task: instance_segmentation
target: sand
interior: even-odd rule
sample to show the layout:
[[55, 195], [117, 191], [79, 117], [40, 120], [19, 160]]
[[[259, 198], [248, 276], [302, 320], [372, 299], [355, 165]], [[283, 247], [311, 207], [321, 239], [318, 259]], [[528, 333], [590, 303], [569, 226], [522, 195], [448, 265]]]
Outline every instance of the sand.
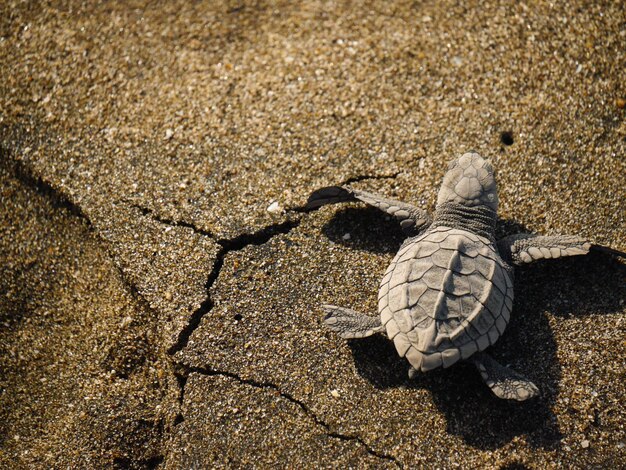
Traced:
[[310, 192], [322, 186], [347, 183], [432, 210], [448, 160], [473, 149], [496, 166], [500, 198], [501, 235], [523, 230], [547, 234], [577, 234], [614, 249], [626, 250], [626, 89], [623, 68], [626, 57], [626, 12], [619, 2], [530, 4], [486, 2], [461, 6], [451, 2], [206, 2], [6, 3], [0, 6], [0, 231], [0, 466], [10, 468], [152, 468], [309, 466], [487, 468], [614, 467], [626, 460], [624, 410], [626, 265], [603, 254], [539, 263], [517, 271], [513, 320], [492, 354], [534, 380], [543, 396], [532, 403], [509, 404], [493, 398], [473, 369], [463, 364], [408, 381], [405, 363], [383, 337], [345, 342], [323, 328], [320, 304], [326, 302], [375, 313], [377, 284], [403, 238], [392, 220], [357, 203], [306, 213], [298, 211]]

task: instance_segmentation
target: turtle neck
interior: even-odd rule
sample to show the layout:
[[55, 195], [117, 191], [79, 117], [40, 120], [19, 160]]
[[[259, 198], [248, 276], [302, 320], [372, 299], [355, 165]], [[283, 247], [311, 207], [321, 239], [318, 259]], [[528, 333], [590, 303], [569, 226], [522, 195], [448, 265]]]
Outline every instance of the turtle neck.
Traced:
[[471, 207], [456, 203], [451, 202], [447, 202], [437, 206], [435, 211], [434, 218], [431, 228], [443, 226], [465, 230], [487, 238], [493, 242], [495, 239], [495, 228], [497, 215], [494, 210], [484, 205]]

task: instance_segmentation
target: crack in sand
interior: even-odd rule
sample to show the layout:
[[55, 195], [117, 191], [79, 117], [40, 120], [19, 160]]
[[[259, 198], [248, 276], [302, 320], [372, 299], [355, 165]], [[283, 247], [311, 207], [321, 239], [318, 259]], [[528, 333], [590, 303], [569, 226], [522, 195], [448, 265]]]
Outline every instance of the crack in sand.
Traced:
[[91, 221], [77, 204], [71, 200], [71, 198], [61, 190], [54, 187], [40, 176], [33, 173], [24, 162], [14, 157], [10, 156], [10, 150], [0, 144], [0, 162], [8, 168], [16, 179], [26, 186], [32, 188], [36, 191], [49, 199], [55, 207], [61, 208], [82, 219], [89, 227], [93, 227]]
[[[202, 319], [214, 306], [210, 291], [219, 276], [226, 257], [229, 253], [242, 250], [251, 245], [261, 245], [267, 243], [276, 235], [288, 233], [300, 224], [300, 219], [293, 220], [289, 219], [280, 223], [268, 225], [252, 233], [244, 233], [229, 239], [218, 239], [215, 235], [188, 222], [160, 217], [152, 209], [129, 203], [129, 205], [141, 211], [143, 215], [163, 224], [189, 228], [199, 235], [207, 236], [218, 243], [221, 247], [215, 258], [213, 266], [206, 283], [207, 296], [200, 306], [192, 315], [187, 324], [180, 332], [176, 343], [169, 348], [168, 353], [174, 355], [186, 347], [192, 334], [198, 327]], [[370, 455], [389, 462], [400, 468], [404, 467], [394, 456], [377, 451], [368, 444], [359, 435], [348, 435], [332, 430], [330, 425], [318, 417], [304, 402], [297, 399], [290, 394], [281, 390], [276, 384], [269, 382], [260, 382], [250, 379], [245, 379], [232, 372], [215, 370], [208, 368], [192, 367], [179, 362], [174, 365], [184, 370], [175, 374], [180, 391], [178, 403], [183, 404], [186, 384], [190, 373], [197, 373], [209, 376], [223, 376], [255, 388], [275, 390], [282, 398], [296, 405], [317, 425], [323, 428], [326, 435], [340, 440], [358, 442]], [[348, 184], [369, 179], [378, 179], [395, 178], [399, 173], [391, 175], [361, 175], [349, 178], [341, 184]], [[178, 422], [184, 422], [184, 417], [181, 413]], [[287, 211], [300, 212], [295, 208]]]
[[223, 266], [225, 257], [232, 252], [241, 250], [251, 245], [261, 245], [266, 243], [276, 235], [288, 233], [300, 223], [299, 219], [293, 220], [289, 219], [284, 222], [268, 225], [252, 233], [244, 233], [230, 239], [216, 239], [212, 237], [221, 247], [216, 256], [213, 266], [206, 283], [207, 296], [200, 306], [191, 316], [187, 324], [180, 332], [176, 343], [168, 349], [168, 353], [172, 355], [185, 348], [188, 343], [190, 337], [199, 325], [201, 320], [213, 307], [210, 290], [217, 279]]
[[177, 220], [163, 217], [157, 214], [155, 210], [138, 204], [133, 203], [127, 200], [121, 200], [131, 208], [138, 209], [144, 216], [149, 217], [153, 220], [159, 223], [175, 227], [183, 227], [192, 229], [197, 234], [208, 237], [216, 241], [218, 241], [216, 236], [209, 231], [198, 227], [195, 224], [181, 220]]
[[177, 340], [168, 350], [168, 354], [173, 355], [185, 348], [191, 336], [199, 325], [201, 320], [213, 307], [210, 290], [220, 274], [225, 258], [229, 253], [241, 250], [251, 245], [261, 245], [267, 242], [276, 235], [288, 233], [300, 224], [300, 219], [288, 219], [280, 223], [271, 224], [251, 233], [243, 233], [231, 238], [218, 238], [212, 233], [198, 227], [194, 223], [166, 218], [159, 215], [152, 209], [127, 201], [122, 201], [130, 207], [137, 209], [146, 217], [164, 225], [189, 228], [199, 235], [208, 237], [217, 243], [220, 247], [205, 285], [207, 293], [205, 300], [201, 302], [200, 307], [193, 312], [186, 325], [180, 330]]
[[292, 395], [284, 391], [277, 385], [271, 382], [262, 382], [251, 379], [245, 379], [232, 372], [199, 367], [191, 367], [179, 363], [178, 366], [185, 370], [181, 375], [183, 386], [180, 399], [182, 404], [184, 397], [184, 387], [190, 374], [195, 373], [207, 376], [220, 376], [229, 378], [238, 382], [258, 389], [271, 390], [275, 391], [280, 397], [298, 406], [303, 412], [308, 417], [317, 425], [324, 429], [324, 433], [328, 436], [334, 438], [344, 441], [354, 441], [362, 445], [368, 454], [394, 464], [399, 468], [403, 468], [403, 464], [393, 456], [375, 450], [359, 436], [345, 434], [332, 430], [330, 425], [317, 416], [304, 402], [296, 398]]
[[[227, 255], [232, 252], [241, 250], [251, 245], [263, 245], [277, 235], [288, 233], [300, 224], [300, 219], [289, 219], [279, 223], [269, 225], [251, 233], [244, 233], [229, 239], [220, 239], [210, 232], [202, 229], [189, 222], [164, 218], [156, 214], [155, 210], [125, 201], [121, 201], [138, 210], [145, 216], [165, 225], [190, 228], [197, 234], [211, 238], [221, 246], [206, 283], [207, 297], [192, 315], [187, 324], [180, 332], [177, 342], [166, 351], [170, 356], [186, 347], [190, 337], [199, 325], [202, 317], [214, 307], [209, 290], [218, 278]], [[276, 384], [269, 382], [260, 382], [250, 379], [245, 379], [232, 372], [215, 370], [206, 368], [190, 367], [172, 361], [175, 366], [182, 367], [185, 372], [175, 374], [180, 389], [179, 402], [183, 404], [186, 381], [192, 372], [210, 376], [222, 376], [230, 378], [248, 386], [277, 392], [280, 397], [298, 406], [314, 423], [322, 428], [327, 436], [341, 440], [358, 442], [370, 455], [389, 462], [402, 469], [402, 464], [393, 456], [375, 450], [359, 436], [345, 434], [332, 430], [330, 425], [317, 416], [304, 402], [281, 390]], [[26, 185], [34, 188], [51, 199], [56, 206], [60, 207], [81, 218], [89, 227], [93, 228], [91, 221], [77, 204], [73, 202], [61, 191], [55, 188], [39, 176], [35, 176], [23, 163], [8, 156], [8, 152], [3, 151], [0, 158], [5, 164], [13, 166], [15, 177]], [[123, 270], [113, 263], [124, 283], [138, 300], [144, 300], [134, 284], [124, 274]], [[342, 185], [370, 179], [396, 178], [397, 174], [391, 175], [361, 175], [349, 178]], [[154, 468], [163, 462], [163, 455], [151, 459], [150, 468]], [[185, 418], [181, 416], [181, 422]]]

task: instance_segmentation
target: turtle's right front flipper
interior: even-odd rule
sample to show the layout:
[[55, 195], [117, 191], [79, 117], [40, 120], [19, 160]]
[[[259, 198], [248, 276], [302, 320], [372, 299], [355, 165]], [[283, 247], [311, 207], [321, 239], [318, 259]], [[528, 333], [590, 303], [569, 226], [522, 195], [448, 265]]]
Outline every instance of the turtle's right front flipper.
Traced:
[[497, 241], [498, 248], [501, 255], [506, 261], [518, 265], [528, 264], [543, 259], [553, 259], [572, 256], [585, 255], [592, 251], [597, 251], [620, 257], [626, 257], [626, 253], [606, 247], [593, 244], [587, 240], [576, 236], [568, 235], [544, 236], [532, 234], [514, 234]]
[[362, 338], [370, 336], [384, 331], [384, 327], [381, 323], [379, 316], [371, 316], [359, 313], [353, 310], [332, 305], [322, 305], [326, 314], [324, 322], [328, 328], [338, 333], [343, 338], [347, 339]]
[[305, 209], [310, 210], [315, 209], [324, 205], [360, 200], [383, 211], [392, 216], [399, 221], [402, 228], [405, 232], [412, 234], [421, 230], [430, 224], [432, 220], [430, 216], [427, 212], [409, 204], [385, 198], [376, 194], [350, 188], [346, 186], [330, 186], [314, 191], [309, 197]]

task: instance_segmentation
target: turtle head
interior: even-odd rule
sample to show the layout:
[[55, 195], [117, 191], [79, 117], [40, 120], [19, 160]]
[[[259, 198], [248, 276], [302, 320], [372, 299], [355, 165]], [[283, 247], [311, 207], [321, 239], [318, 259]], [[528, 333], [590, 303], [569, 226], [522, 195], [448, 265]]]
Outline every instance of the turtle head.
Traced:
[[492, 166], [489, 162], [476, 153], [467, 153], [451, 161], [444, 177], [442, 185], [438, 195], [437, 205], [449, 202], [460, 204], [469, 207], [474, 207], [484, 205], [497, 212], [498, 202], [497, 189]]

